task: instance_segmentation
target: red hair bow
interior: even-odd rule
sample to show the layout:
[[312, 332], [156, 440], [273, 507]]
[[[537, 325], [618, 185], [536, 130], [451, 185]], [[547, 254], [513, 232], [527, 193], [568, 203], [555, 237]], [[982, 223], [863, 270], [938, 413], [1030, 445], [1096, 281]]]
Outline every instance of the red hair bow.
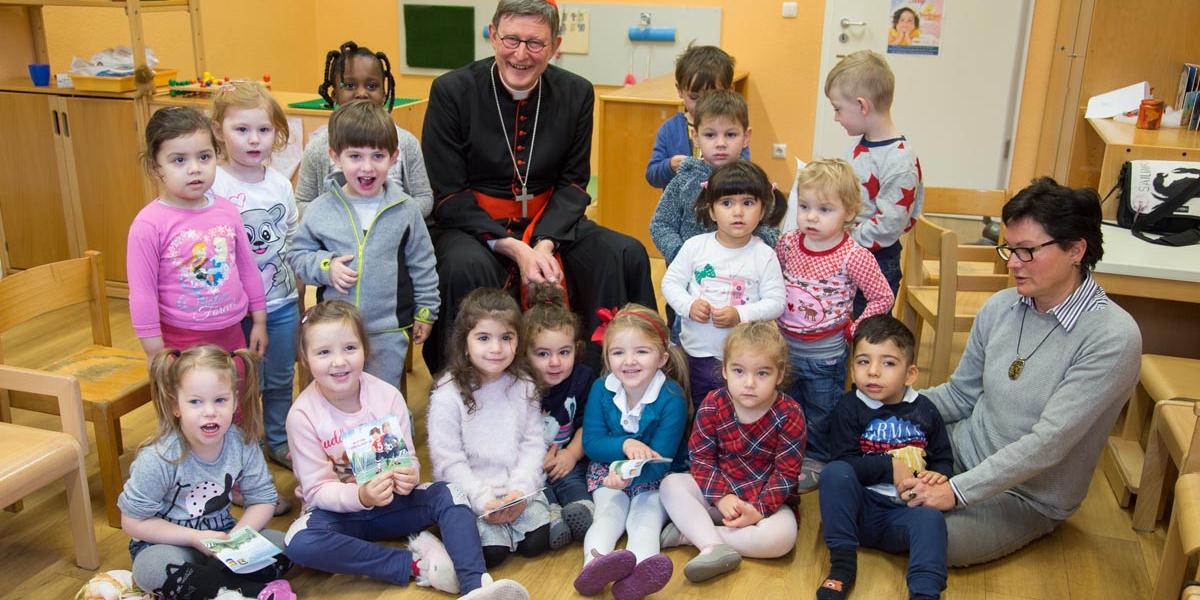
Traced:
[[616, 307], [611, 308], [601, 308], [597, 309], [596, 313], [600, 320], [600, 325], [594, 331], [591, 337], [591, 341], [602, 344], [604, 339], [604, 335], [610, 323], [620, 310]]

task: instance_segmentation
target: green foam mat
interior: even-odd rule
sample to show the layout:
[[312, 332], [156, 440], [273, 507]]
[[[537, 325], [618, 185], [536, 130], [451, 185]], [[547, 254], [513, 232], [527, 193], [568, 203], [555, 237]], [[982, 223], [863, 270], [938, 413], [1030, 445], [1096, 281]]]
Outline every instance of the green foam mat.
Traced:
[[[333, 110], [325, 105], [325, 100], [319, 97], [311, 100], [289, 103], [288, 107], [292, 108], [318, 110]], [[394, 98], [394, 108], [421, 101], [418, 98]]]

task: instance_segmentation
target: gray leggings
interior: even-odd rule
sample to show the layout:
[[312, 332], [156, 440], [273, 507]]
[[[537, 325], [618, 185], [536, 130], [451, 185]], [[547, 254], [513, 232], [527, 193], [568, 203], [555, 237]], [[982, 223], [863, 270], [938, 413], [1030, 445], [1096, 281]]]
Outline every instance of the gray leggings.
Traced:
[[1052, 532], [1060, 522], [1049, 518], [1038, 512], [1022, 498], [1010, 492], [1004, 492], [984, 501], [947, 512], [945, 516], [948, 537], [947, 560], [950, 566], [961, 567], [988, 562], [1012, 553], [1033, 541]]
[[[182, 564], [186, 562], [222, 566], [221, 562], [205, 555], [193, 548], [166, 544], [155, 544], [146, 547], [136, 554], [132, 567], [133, 579], [142, 590], [151, 591], [161, 588], [166, 580], [166, 566], [172, 564]], [[284, 549], [284, 532], [264, 528], [260, 533], [279, 548]]]

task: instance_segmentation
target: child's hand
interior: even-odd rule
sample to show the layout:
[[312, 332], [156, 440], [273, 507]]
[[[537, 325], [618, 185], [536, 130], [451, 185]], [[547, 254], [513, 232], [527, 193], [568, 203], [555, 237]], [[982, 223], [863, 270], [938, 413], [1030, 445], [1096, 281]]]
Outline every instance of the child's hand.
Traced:
[[248, 349], [252, 352], [260, 356], [264, 355], [267, 348], [268, 340], [266, 322], [260, 323], [253, 323], [248, 340]]
[[925, 471], [917, 475], [917, 479], [929, 485], [938, 485], [944, 483], [949, 480], [947, 476], [933, 471]]
[[[528, 505], [528, 500], [524, 499], [502, 512], [504, 512], [508, 522], [512, 522], [518, 519], [524, 511]], [[505, 502], [511, 501], [526, 495], [520, 491], [511, 491], [504, 499]]]
[[346, 293], [357, 281], [357, 272], [346, 265], [346, 264], [354, 259], [354, 256], [348, 255], [336, 257], [332, 259], [330, 265], [330, 279], [332, 284], [335, 289], [342, 293]]
[[192, 547], [206, 556], [212, 557], [215, 554], [200, 541], [203, 539], [214, 539], [225, 540], [229, 539], [229, 534], [224, 532], [207, 530], [193, 530]]
[[559, 445], [555, 443], [550, 445], [543, 459], [543, 470], [548, 473], [551, 472], [556, 464], [556, 459], [559, 449]]
[[394, 492], [399, 495], [407, 495], [419, 484], [419, 475], [415, 467], [400, 467], [392, 470], [392, 476], [394, 483]]
[[393, 499], [393, 492], [395, 485], [394, 477], [386, 477], [380, 476], [364, 484], [359, 484], [358, 494], [358, 498], [361, 504], [369, 509], [375, 507], [387, 506]]
[[708, 322], [712, 313], [712, 307], [704, 298], [698, 298], [692, 304], [689, 313], [689, 318], [694, 321], [700, 323]]
[[678, 172], [684, 159], [687, 158], [685, 155], [676, 155], [671, 157], [669, 163], [670, 167], [673, 172]]
[[631, 480], [623, 479], [617, 472], [610, 471], [605, 477], [602, 483], [606, 488], [617, 490], [623, 490], [630, 484]]
[[740, 321], [740, 316], [735, 307], [731, 306], [724, 307], [712, 310], [712, 321], [715, 326], [719, 328], [730, 328], [736, 326]]
[[724, 519], [723, 524], [728, 527], [733, 528], [739, 528], [753, 525], [760, 521], [765, 517], [750, 503], [739, 499], [737, 509], [740, 515], [733, 519]]
[[740, 516], [740, 508], [741, 500], [736, 496], [732, 494], [727, 494], [717, 502], [716, 507], [721, 514], [724, 521], [728, 522]]
[[546, 469], [548, 477], [550, 481], [556, 481], [562, 478], [574, 468], [579, 460], [571, 452], [566, 450], [558, 450], [550, 467]]
[[423, 344], [430, 334], [431, 328], [431, 324], [418, 321], [414, 321], [412, 329], [412, 344]]
[[660, 454], [652, 449], [644, 443], [634, 438], [629, 438], [624, 441], [622, 445], [622, 450], [628, 459], [638, 459], [661, 458]]
[[912, 469], [904, 461], [894, 456], [892, 460], [893, 472], [893, 483], [899, 493], [903, 482], [908, 479], [913, 478], [914, 474]]

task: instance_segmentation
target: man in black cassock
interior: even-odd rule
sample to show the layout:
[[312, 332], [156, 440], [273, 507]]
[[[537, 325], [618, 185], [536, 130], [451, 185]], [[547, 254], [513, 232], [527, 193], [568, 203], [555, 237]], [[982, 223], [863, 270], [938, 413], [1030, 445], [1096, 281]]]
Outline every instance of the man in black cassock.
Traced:
[[[589, 179], [594, 96], [592, 85], [582, 77], [548, 64], [562, 39], [551, 34], [557, 30], [558, 12], [552, 2], [502, 2], [493, 20], [490, 39], [496, 55], [442, 75], [433, 82], [422, 137], [422, 148], [435, 197], [433, 236], [442, 302], [440, 316], [424, 346], [424, 358], [433, 374], [444, 366], [444, 354], [461, 298], [477, 287], [506, 288], [519, 298], [522, 284], [565, 281], [569, 304], [583, 319], [582, 337], [587, 340], [599, 322], [595, 309], [633, 302], [656, 308], [647, 253], [640, 241], [600, 226], [583, 216], [590, 199], [586, 189]], [[582, 359], [596, 370], [600, 365], [600, 346], [590, 342]]]

